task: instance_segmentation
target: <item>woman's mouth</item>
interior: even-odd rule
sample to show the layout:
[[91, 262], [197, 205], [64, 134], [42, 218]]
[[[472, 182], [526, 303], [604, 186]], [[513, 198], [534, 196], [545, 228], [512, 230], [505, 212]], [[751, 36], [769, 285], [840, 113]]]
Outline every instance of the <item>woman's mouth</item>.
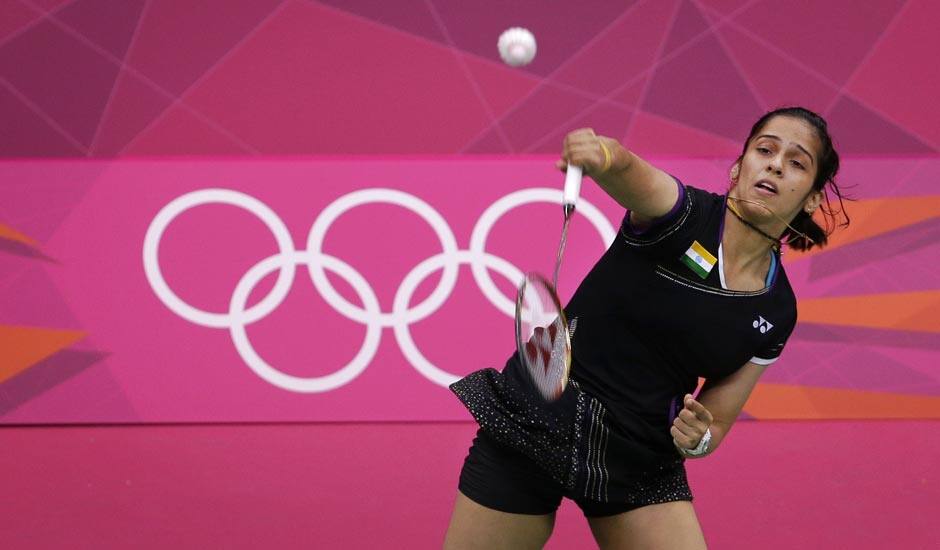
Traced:
[[755, 186], [756, 189], [758, 189], [759, 193], [765, 195], [778, 195], [777, 187], [773, 183], [766, 180], [760, 180]]

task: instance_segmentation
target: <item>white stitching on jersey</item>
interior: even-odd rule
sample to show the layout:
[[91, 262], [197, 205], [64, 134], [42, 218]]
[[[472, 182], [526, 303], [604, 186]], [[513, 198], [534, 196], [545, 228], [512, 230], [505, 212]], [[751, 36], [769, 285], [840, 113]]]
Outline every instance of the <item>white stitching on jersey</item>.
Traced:
[[665, 231], [657, 238], [651, 241], [644, 241], [636, 239], [626, 233], [622, 223], [619, 232], [628, 245], [643, 247], [656, 244], [677, 231], [684, 223], [691, 211], [693, 202], [693, 197], [686, 188], [685, 194], [690, 198], [681, 216], [670, 228]]
[[591, 464], [592, 450], [593, 452], [594, 429], [596, 420], [595, 413], [595, 399], [591, 398], [590, 406], [591, 422], [589, 428], [588, 447], [585, 462], [587, 473], [586, 471], [587, 476], [584, 493], [585, 499], [589, 496], [591, 485], [592, 487], [593, 469]]
[[770, 288], [769, 286], [757, 291], [739, 291], [723, 289], [719, 289], [699, 284], [684, 278], [660, 265], [656, 266], [655, 273], [674, 282], [693, 289], [717, 295], [741, 297], [746, 296], [754, 296], [764, 294], [768, 292]]
[[603, 438], [602, 443], [602, 447], [600, 451], [600, 462], [603, 474], [602, 479], [603, 481], [602, 486], [603, 494], [599, 491], [599, 495], [602, 501], [606, 502], [608, 493], [607, 489], [609, 480], [609, 473], [607, 469], [606, 458], [607, 445], [609, 441], [609, 429], [604, 422], [605, 421], [607, 410], [602, 408], [601, 425]]

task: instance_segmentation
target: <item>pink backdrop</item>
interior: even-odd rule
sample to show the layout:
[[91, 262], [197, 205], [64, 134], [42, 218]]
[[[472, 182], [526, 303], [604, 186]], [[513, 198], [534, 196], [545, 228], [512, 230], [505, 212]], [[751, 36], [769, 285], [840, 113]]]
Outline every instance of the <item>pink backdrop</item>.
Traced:
[[[0, 325], [10, 353], [1, 362], [0, 417], [5, 423], [464, 419], [467, 415], [445, 385], [477, 368], [501, 365], [513, 348], [513, 290], [525, 269], [550, 272], [560, 229], [560, 174], [549, 157], [269, 160], [14, 162], [0, 163], [5, 199], [1, 211], [15, 216], [19, 233], [8, 233], [3, 251]], [[938, 294], [935, 261], [940, 200], [933, 192], [940, 161], [848, 158], [842, 180], [857, 185], [854, 226], [820, 254], [785, 254], [788, 271], [800, 298], [801, 321], [782, 360], [768, 371], [745, 412], [757, 418], [937, 417], [940, 392]], [[567, 297], [613, 237], [623, 211], [594, 184], [586, 180], [559, 285]], [[720, 191], [728, 168], [724, 161], [664, 159], [653, 160], [688, 183]]]
[[[488, 206], [517, 188], [559, 186], [549, 166], [566, 131], [588, 125], [704, 187], [719, 187], [752, 122], [766, 109], [800, 103], [826, 116], [845, 162], [841, 182], [854, 185], [853, 226], [824, 253], [785, 260], [800, 293], [800, 322], [782, 360], [769, 370], [749, 402], [746, 416], [761, 418], [937, 418], [940, 293], [938, 196], [940, 133], [939, 3], [932, 0], [625, 0], [621, 1], [463, 0], [0, 0], [0, 324], [0, 469], [0, 532], [8, 546], [300, 547], [315, 541], [348, 548], [372, 548], [392, 540], [412, 548], [439, 547], [462, 458], [474, 427], [465, 423], [12, 427], [10, 423], [176, 420], [466, 417], [446, 391], [410, 365], [386, 316], [374, 358], [359, 376], [326, 393], [295, 393], [272, 384], [248, 368], [226, 329], [197, 325], [169, 309], [151, 288], [143, 268], [143, 240], [153, 216], [178, 196], [211, 186], [238, 190], [266, 203], [286, 226], [296, 249], [305, 250], [307, 233], [329, 203], [372, 186], [397, 189], [425, 201], [445, 217], [460, 250], [468, 250], [472, 228]], [[720, 458], [690, 465], [698, 513], [711, 546], [719, 548], [936, 548], [936, 420], [901, 422], [746, 422], [723, 445]], [[274, 236], [256, 216], [235, 206], [205, 205], [185, 211], [166, 228], [159, 253], [164, 276], [181, 298], [203, 309], [224, 313], [241, 276], [278, 248]], [[355, 357], [367, 328], [334, 310], [300, 267], [283, 303], [246, 332], [264, 359], [293, 376], [323, 377]], [[360, 271], [387, 314], [407, 273], [442, 250], [435, 233], [423, 219], [399, 206], [372, 203], [349, 210], [331, 224], [322, 249]], [[507, 317], [482, 294], [467, 264], [461, 264], [453, 291], [433, 314], [408, 325], [416, 345], [431, 361], [456, 373], [485, 361], [498, 365], [511, 346]], [[496, 222], [486, 250], [521, 267], [547, 269], [558, 224], [555, 206], [524, 205]], [[539, 40], [534, 63], [514, 70], [500, 63], [495, 46], [499, 32], [515, 24], [529, 27]], [[578, 220], [562, 281], [568, 291], [600, 251], [600, 239], [585, 219]], [[549, 548], [589, 547], [587, 526], [566, 503]], [[553, 236], [530, 250], [507, 233], [525, 217]], [[485, 348], [465, 330], [470, 312], [494, 326]], [[434, 331], [473, 345], [473, 354], [447, 355]], [[431, 294], [442, 275], [435, 271], [416, 290], [412, 307]], [[355, 302], [358, 294], [341, 276], [328, 273], [340, 294]], [[248, 304], [259, 303], [273, 286], [275, 274], [260, 282]], [[403, 247], [386, 245], [389, 227], [409, 236]], [[585, 189], [613, 224], [617, 213]]]
[[[374, 291], [379, 312], [370, 332], [352, 307], [338, 313], [322, 285], [292, 284], [285, 302], [245, 330], [258, 355], [277, 369], [263, 379], [223, 328], [194, 324], [162, 303], [141, 277], [141, 225], [180, 194], [212, 186], [235, 188], [271, 205], [301, 251], [310, 225], [332, 200], [367, 187], [395, 188], [437, 208], [456, 237], [450, 260], [468, 262], [470, 231], [487, 206], [515, 189], [560, 185], [549, 165], [567, 131], [587, 125], [674, 169], [700, 185], [718, 188], [751, 123], [764, 111], [785, 104], [802, 104], [826, 116], [845, 164], [841, 179], [862, 202], [853, 205], [854, 226], [829, 251], [792, 262], [801, 293], [801, 321], [784, 364], [768, 373], [746, 412], [756, 418], [936, 417], [938, 384], [937, 166], [940, 134], [937, 3], [926, 0], [886, 0], [874, 3], [749, 0], [584, 0], [572, 25], [569, 6], [539, 0], [463, 2], [455, 1], [211, 0], [195, 4], [170, 0], [10, 0], [0, 3], [0, 155], [5, 159], [0, 194], [0, 345], [0, 418], [6, 422], [253, 418], [348, 418], [347, 401], [358, 418], [450, 418], [460, 412], [439, 385], [447, 378], [416, 355], [454, 375], [484, 364], [499, 364], [510, 346], [493, 338], [469, 357], [450, 357], [442, 342], [475, 341], [460, 321], [471, 312], [497, 326], [506, 321], [493, 289], [478, 289], [468, 263], [448, 267], [443, 290], [456, 286], [430, 317], [401, 308], [406, 324], [391, 312], [396, 294], [408, 272], [437, 251], [437, 235], [422, 219], [397, 205], [358, 206], [332, 224], [323, 249], [363, 273], [358, 287], [331, 270], [338, 292], [354, 301]], [[238, 207], [211, 205], [185, 212], [171, 224], [163, 241], [166, 279], [183, 300], [207, 311], [224, 312], [240, 277], [278, 246], [259, 218]], [[501, 226], [543, 216], [551, 234], [557, 225], [550, 207], [524, 206], [497, 222], [488, 245], [520, 269], [543, 265], [552, 248], [525, 247]], [[509, 68], [496, 57], [495, 39], [504, 28], [520, 24], [532, 29], [539, 43], [536, 60], [524, 68]], [[566, 265], [569, 289], [597, 255], [601, 242], [586, 223], [579, 237], [585, 248]], [[429, 392], [429, 414], [400, 392], [364, 404], [366, 393], [392, 381]], [[388, 232], [357, 233], [355, 228], [374, 227], [377, 216], [410, 237], [403, 253], [371, 240]], [[333, 390], [305, 395], [284, 389], [286, 376], [321, 379]], [[433, 272], [415, 288], [414, 305], [424, 301], [442, 274]], [[454, 183], [477, 172], [487, 177], [461, 189]], [[329, 355], [313, 357], [316, 341], [330, 341]], [[597, 203], [613, 225], [618, 217], [604, 200]], [[363, 360], [327, 379], [356, 357], [365, 341]], [[273, 281], [262, 280], [255, 292], [266, 293]], [[97, 203], [108, 185], [119, 189]], [[512, 165], [519, 177], [502, 179]], [[480, 256], [495, 271], [498, 260]], [[511, 287], [498, 273], [494, 284]]]

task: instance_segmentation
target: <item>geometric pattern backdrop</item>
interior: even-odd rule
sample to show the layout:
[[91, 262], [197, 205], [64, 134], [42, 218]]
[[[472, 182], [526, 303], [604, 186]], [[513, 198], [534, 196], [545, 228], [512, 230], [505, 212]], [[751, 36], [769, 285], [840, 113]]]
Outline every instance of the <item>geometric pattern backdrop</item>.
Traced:
[[[0, 3], [0, 155], [7, 157], [104, 157], [201, 155], [556, 153], [565, 131], [584, 125], [623, 140], [639, 153], [728, 156], [737, 153], [751, 123], [768, 108], [797, 102], [821, 113], [831, 122], [840, 152], [846, 155], [933, 155], [940, 149], [940, 69], [935, 58], [940, 38], [935, 31], [940, 5], [930, 0], [828, 1], [708, 0], [580, 1], [575, 15], [569, 2], [518, 1], [402, 0], [387, 2], [359, 0], [211, 0], [196, 2], [165, 0], [5, 0]], [[528, 67], [513, 70], [499, 62], [495, 46], [500, 31], [516, 24], [530, 28], [538, 40], [538, 56]]]
[[[751, 124], [764, 110], [786, 104], [801, 104], [826, 116], [844, 160], [841, 180], [859, 200], [849, 205], [853, 225], [821, 253], [787, 256], [790, 278], [801, 278], [800, 321], [786, 352], [786, 369], [768, 369], [746, 411], [754, 418], [940, 417], [940, 269], [940, 101], [939, 33], [940, 5], [929, 0], [882, 0], [861, 6], [854, 1], [660, 0], [611, 2], [583, 0], [575, 12], [563, 2], [423, 0], [378, 1], [218, 0], [193, 3], [168, 0], [1, 0], [0, 9], [0, 157], [10, 160], [241, 157], [438, 155], [456, 159], [481, 155], [553, 155], [568, 130], [589, 125], [645, 156], [713, 158], [715, 183], [739, 151]], [[0, 179], [0, 314], [0, 419], [26, 401], [106, 362], [108, 351], [74, 345], [87, 336], [43, 271], [56, 264], [42, 249], [95, 180], [88, 174], [69, 186], [30, 196], [14, 182]], [[494, 46], [499, 33], [509, 26], [526, 26], [538, 39], [538, 55], [530, 66], [513, 70], [500, 62]], [[118, 384], [105, 376], [91, 383], [95, 391], [122, 399]], [[58, 323], [54, 326], [32, 321], [26, 303]], [[851, 188], [859, 179], [880, 184]]]
[[[545, 188], [557, 200], [560, 178], [549, 157], [440, 160], [434, 155], [424, 159], [376, 158], [292, 160], [24, 161], [0, 163], [3, 198], [0, 211], [0, 422], [407, 420], [466, 419], [466, 412], [442, 385], [483, 366], [501, 365], [511, 344], [511, 283], [495, 291], [508, 306], [502, 307], [468, 265], [437, 275], [463, 254], [498, 283], [518, 280], [523, 269], [546, 270], [554, 253], [558, 206], [525, 204], [499, 215], [494, 207], [518, 189]], [[940, 418], [940, 275], [935, 267], [940, 248], [940, 196], [926, 194], [940, 177], [940, 159], [856, 159], [846, 165], [845, 180], [860, 183], [851, 226], [822, 251], [784, 254], [788, 276], [798, 296], [800, 320], [781, 360], [768, 369], [744, 410], [753, 418]], [[587, 182], [559, 281], [561, 296], [568, 296], [601, 254], [624, 212], [597, 187]], [[231, 189], [263, 202], [273, 215], [221, 205], [199, 205], [172, 219], [149, 256], [144, 244], [169, 204], [207, 188]], [[684, 181], [721, 192], [727, 177], [727, 160], [649, 157]], [[198, 319], [178, 309], [157, 287], [145, 265], [159, 265], [168, 286], [183, 303], [215, 315], [244, 311], [235, 298], [239, 288], [252, 294], [250, 312], [278, 303], [269, 313], [237, 313], [248, 333], [240, 338], [231, 321]], [[298, 267], [283, 302], [270, 282], [251, 278], [290, 248], [326, 254], [340, 264], [310, 260]], [[437, 216], [381, 203], [375, 188], [392, 189], [424, 202]], [[330, 297], [327, 286], [311, 281], [304, 266], [322, 264], [336, 277], [332, 283], [353, 309]], [[549, 239], [530, 239], [533, 229], [554, 235]], [[589, 206], [596, 205], [605, 221], [598, 222]], [[517, 274], [500, 267], [499, 258], [515, 267]]]

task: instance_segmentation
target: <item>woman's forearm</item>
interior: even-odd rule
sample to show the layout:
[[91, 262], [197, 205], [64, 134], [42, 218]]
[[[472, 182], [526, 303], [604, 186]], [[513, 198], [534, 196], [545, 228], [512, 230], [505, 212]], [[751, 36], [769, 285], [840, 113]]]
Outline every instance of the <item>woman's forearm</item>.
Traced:
[[622, 146], [614, 139], [599, 137], [610, 151], [612, 160], [609, 169], [592, 177], [604, 191], [623, 207], [632, 211], [641, 221], [654, 219], [667, 213], [672, 209], [678, 197], [678, 188], [673, 178]]

